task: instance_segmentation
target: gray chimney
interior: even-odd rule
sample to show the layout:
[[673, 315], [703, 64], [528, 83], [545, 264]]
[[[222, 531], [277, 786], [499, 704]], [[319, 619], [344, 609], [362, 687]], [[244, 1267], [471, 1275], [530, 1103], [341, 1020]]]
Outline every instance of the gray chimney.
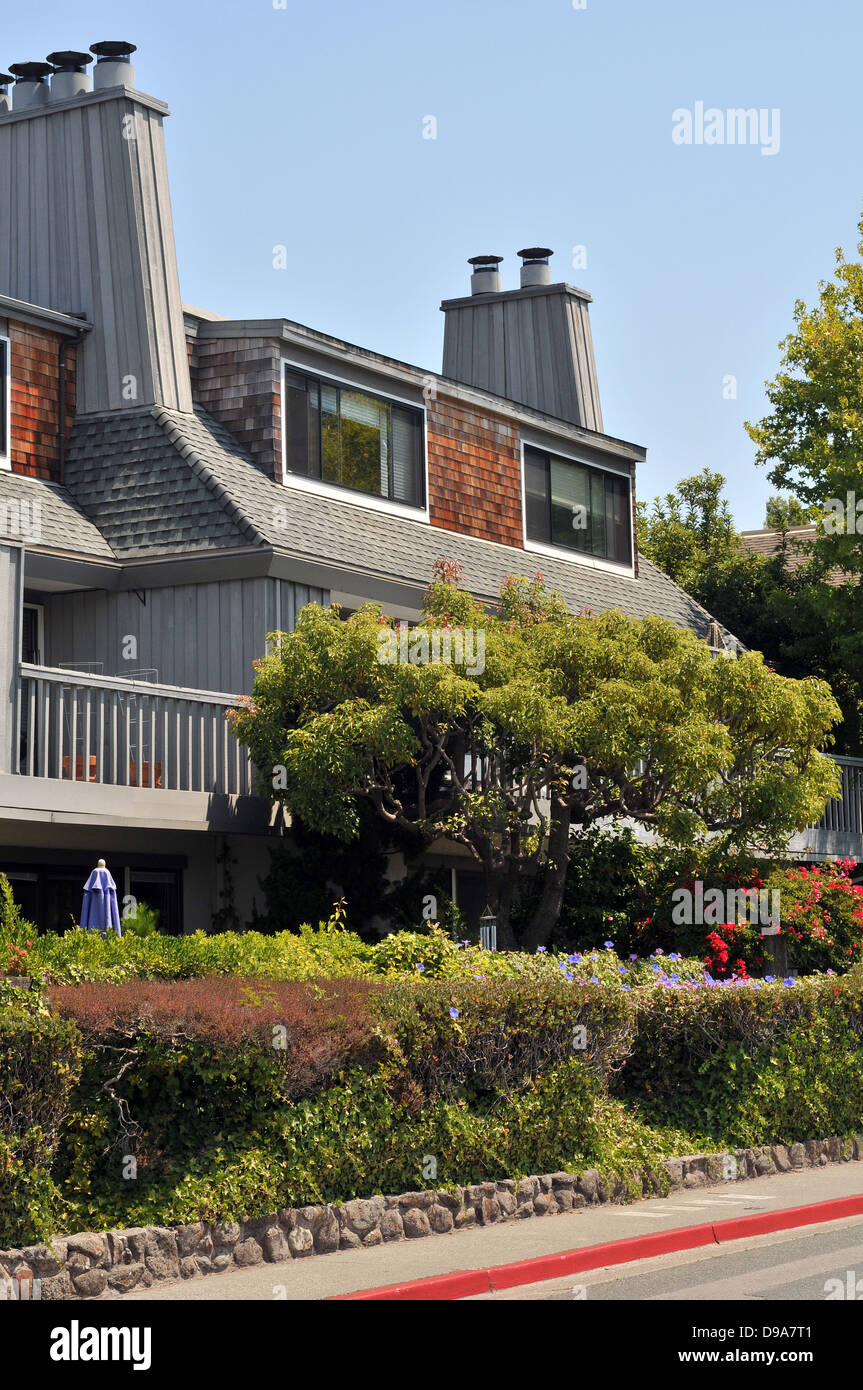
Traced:
[[470, 257], [468, 263], [474, 267], [471, 277], [471, 294], [475, 295], [500, 292], [502, 288], [502, 280], [498, 267], [504, 258], [494, 255]]
[[91, 52], [97, 56], [97, 61], [94, 76], [94, 90], [101, 90], [116, 86], [124, 86], [134, 89], [135, 71], [131, 63], [130, 54], [136, 51], [136, 46], [125, 41], [104, 41], [91, 45]]
[[13, 93], [13, 107], [16, 111], [45, 105], [49, 100], [49, 89], [46, 79], [52, 70], [50, 64], [38, 62], [24, 62], [10, 65], [10, 72], [16, 77]]
[[[582, 427], [602, 433], [603, 427], [588, 311], [591, 295], [566, 283], [552, 283], [549, 248], [537, 247], [519, 251], [522, 261], [520, 289], [503, 291], [493, 257], [476, 258], [471, 296], [444, 301], [441, 306], [445, 316], [443, 375]], [[489, 277], [478, 286], [473, 283], [480, 274], [487, 278], [492, 270], [498, 283], [492, 288]]]
[[9, 85], [14, 82], [14, 75], [0, 72], [0, 114], [11, 109], [11, 97], [8, 91]]
[[50, 97], [52, 101], [66, 100], [84, 94], [90, 90], [90, 79], [86, 69], [93, 60], [89, 54], [76, 51], [57, 51], [48, 55], [47, 60], [53, 67], [50, 86]]
[[520, 284], [522, 288], [538, 285], [552, 284], [552, 274], [548, 259], [554, 252], [548, 248], [526, 248], [517, 253], [522, 262], [520, 274]]
[[[13, 110], [0, 111], [0, 293], [59, 311], [83, 313], [94, 326], [77, 353], [77, 411], [82, 414], [158, 404], [189, 413], [193, 408], [175, 249], [163, 130], [167, 105], [132, 88], [131, 43], [93, 44], [98, 59], [94, 90], [88, 90], [87, 54], [55, 52], [52, 100], [48, 103], [47, 64], [17, 64]], [[20, 100], [20, 89], [35, 84], [45, 94]], [[42, 77], [23, 70], [39, 67]]]

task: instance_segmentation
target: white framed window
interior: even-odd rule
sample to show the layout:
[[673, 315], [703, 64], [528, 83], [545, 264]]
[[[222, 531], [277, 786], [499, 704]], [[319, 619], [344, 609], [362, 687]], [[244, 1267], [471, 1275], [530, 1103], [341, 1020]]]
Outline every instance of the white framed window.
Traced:
[[11, 469], [11, 345], [9, 337], [0, 333], [0, 469]]
[[634, 549], [632, 506], [632, 483], [629, 473], [603, 467], [564, 450], [553, 449], [524, 440], [522, 444], [522, 489], [524, 549], [632, 576]]
[[428, 520], [428, 498], [425, 409], [412, 401], [370, 390], [367, 386], [282, 359], [282, 453], [285, 484], [420, 520]]

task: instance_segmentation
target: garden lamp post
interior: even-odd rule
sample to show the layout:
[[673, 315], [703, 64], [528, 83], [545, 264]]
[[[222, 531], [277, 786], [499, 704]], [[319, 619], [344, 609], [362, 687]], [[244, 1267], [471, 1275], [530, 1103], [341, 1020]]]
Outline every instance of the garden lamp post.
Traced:
[[491, 911], [488, 905], [480, 919], [480, 945], [486, 950], [497, 951], [497, 917]]

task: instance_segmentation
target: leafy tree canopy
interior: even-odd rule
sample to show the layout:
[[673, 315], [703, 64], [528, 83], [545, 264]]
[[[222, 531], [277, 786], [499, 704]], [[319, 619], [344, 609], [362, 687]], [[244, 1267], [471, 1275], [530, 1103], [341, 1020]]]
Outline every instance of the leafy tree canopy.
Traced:
[[[349, 841], [359, 833], [361, 804], [370, 804], [384, 824], [411, 833], [420, 847], [442, 840], [465, 847], [484, 869], [502, 946], [513, 945], [511, 911], [523, 877], [539, 876], [543, 887], [524, 945], [545, 944], [561, 907], [571, 826], [630, 818], [681, 844], [719, 835], [731, 847], [782, 846], [790, 833], [816, 820], [839, 785], [834, 764], [819, 752], [840, 712], [824, 682], [786, 680], [768, 669], [759, 653], [713, 660], [706, 643], [658, 616], [636, 620], [618, 612], [573, 615], [541, 579], [510, 578], [503, 586], [497, 611], [491, 612], [461, 587], [458, 567], [441, 560], [424, 598], [421, 622], [408, 636], [371, 603], [343, 622], [336, 607], [306, 606], [290, 634], [273, 634], [270, 652], [260, 663], [253, 693], [232, 720], [276, 800], [314, 829]], [[474, 661], [429, 659], [435, 641], [457, 652], [459, 635]]]

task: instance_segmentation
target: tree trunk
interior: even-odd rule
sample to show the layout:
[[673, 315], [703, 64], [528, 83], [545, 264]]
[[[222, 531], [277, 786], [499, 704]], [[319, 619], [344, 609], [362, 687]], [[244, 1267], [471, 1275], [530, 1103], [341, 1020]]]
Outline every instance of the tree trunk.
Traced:
[[561, 911], [568, 869], [568, 853], [571, 810], [568, 804], [556, 796], [552, 801], [551, 826], [549, 836], [548, 854], [541, 897], [535, 913], [526, 933], [523, 945], [524, 949], [533, 951], [539, 946], [547, 946]]

